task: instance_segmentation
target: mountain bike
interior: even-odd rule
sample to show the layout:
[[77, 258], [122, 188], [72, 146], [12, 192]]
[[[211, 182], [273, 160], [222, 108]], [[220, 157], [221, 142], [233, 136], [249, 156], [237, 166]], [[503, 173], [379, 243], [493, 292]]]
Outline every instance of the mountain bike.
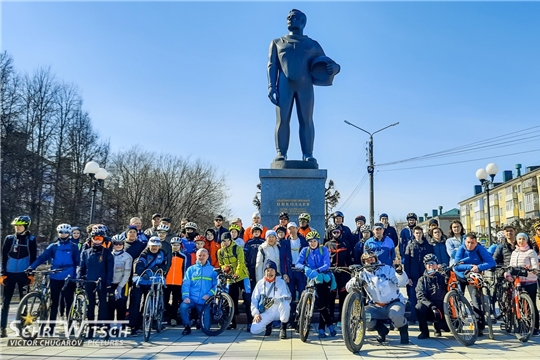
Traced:
[[16, 325], [19, 330], [19, 335], [26, 340], [32, 340], [36, 338], [44, 324], [48, 320], [51, 305], [50, 296], [49, 278], [51, 274], [59, 273], [63, 270], [60, 269], [53, 270], [35, 270], [29, 273], [33, 275], [38, 274], [42, 274], [42, 279], [40, 283], [36, 285], [34, 289], [24, 296], [19, 303], [16, 315]]
[[478, 336], [478, 325], [475, 313], [472, 307], [465, 297], [460, 285], [460, 283], [453, 269], [458, 264], [454, 264], [449, 269], [441, 269], [444, 273], [449, 273], [448, 284], [448, 291], [443, 300], [445, 320], [454, 337], [463, 345], [468, 346], [474, 344]]
[[[150, 269], [146, 269], [140, 276], [135, 285], [139, 288], [139, 283], [141, 279], [150, 281], [151, 282], [149, 290], [145, 297], [143, 312], [143, 331], [144, 341], [148, 342], [150, 337], [153, 323], [155, 324], [156, 333], [160, 333], [163, 327], [164, 303], [163, 287], [165, 286], [165, 279], [163, 269], [158, 269], [154, 274]], [[142, 279], [146, 272], [147, 273], [151, 274], [148, 279]]]
[[491, 314], [491, 298], [489, 289], [491, 286], [487, 275], [485, 276], [479, 273], [475, 273], [473, 277], [471, 277], [472, 273], [468, 273], [467, 280], [469, 284], [477, 289], [481, 294], [481, 298], [482, 316], [484, 316], [485, 322], [488, 329], [488, 334], [490, 339], [494, 339], [494, 335]]
[[[75, 295], [68, 314], [68, 322], [69, 328], [74, 330], [74, 338], [78, 340], [86, 333], [86, 326], [83, 324], [87, 317], [88, 303], [89, 303], [85, 287], [85, 283], [95, 283], [96, 285], [94, 289], [93, 296], [95, 296], [95, 292], [101, 288], [101, 277], [97, 281], [93, 281], [82, 279], [74, 279], [69, 276], [65, 279], [65, 284], [62, 290], [64, 290], [71, 281], [76, 283]], [[66, 332], [66, 337], [70, 335]], [[74, 328], [71, 325], [75, 324]]]
[[353, 265], [349, 266], [348, 271], [342, 268], [341, 270], [349, 273], [354, 281], [352, 286], [348, 289], [349, 293], [344, 301], [341, 321], [342, 323], [342, 333], [347, 349], [353, 353], [358, 353], [362, 348], [365, 337], [366, 325], [371, 319], [365, 311], [365, 303], [366, 301], [363, 290], [365, 282], [362, 278], [362, 272], [368, 268], [372, 271], [377, 268], [385, 265], [383, 264], [370, 264], [366, 265]]
[[215, 336], [221, 334], [230, 324], [234, 315], [234, 309], [235, 311], [233, 300], [227, 292], [227, 280], [234, 278], [220, 269], [214, 269], [217, 273], [218, 281], [215, 294], [207, 299], [201, 310], [201, 329], [207, 336]]

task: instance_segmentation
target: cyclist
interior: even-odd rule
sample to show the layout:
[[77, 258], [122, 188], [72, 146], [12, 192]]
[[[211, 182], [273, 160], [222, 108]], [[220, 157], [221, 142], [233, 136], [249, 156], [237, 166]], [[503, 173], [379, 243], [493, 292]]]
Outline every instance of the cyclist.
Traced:
[[131, 336], [137, 336], [137, 331], [140, 327], [142, 317], [141, 312], [142, 300], [149, 290], [151, 283], [149, 279], [150, 275], [147, 271], [145, 274], [145, 270], [150, 270], [154, 273], [160, 269], [166, 274], [169, 266], [165, 252], [161, 248], [162, 243], [158, 236], [154, 236], [149, 239], [147, 248], [143, 250], [139, 257], [135, 260], [134, 264], [133, 283], [135, 284], [139, 283], [141, 287], [133, 286], [131, 293], [129, 314], [130, 313], [129, 325], [131, 329]]
[[465, 239], [465, 231], [462, 223], [458, 220], [454, 220], [450, 225], [449, 232], [449, 237], [446, 241], [445, 246], [446, 244], [447, 254], [450, 256], [449, 265], [453, 265], [455, 261], [455, 257], [458, 249], [460, 248], [463, 243]]
[[244, 253], [243, 248], [236, 244], [232, 239], [231, 233], [223, 233], [221, 239], [221, 248], [218, 252], [218, 258], [220, 266], [224, 272], [232, 276], [234, 279], [228, 279], [228, 284], [229, 288], [228, 292], [232, 299], [234, 304], [235, 313], [231, 323], [228, 329], [237, 329], [236, 317], [239, 313], [238, 305], [238, 301], [240, 293], [243, 289], [243, 297], [248, 324], [247, 332], [250, 330], [252, 319], [250, 308], [251, 302], [251, 286], [249, 278], [249, 274], [244, 259]]
[[419, 326], [420, 333], [417, 339], [425, 339], [430, 337], [428, 327], [428, 320], [433, 321], [435, 337], [441, 337], [441, 328], [446, 328], [443, 315], [443, 301], [447, 291], [447, 280], [445, 275], [438, 271], [438, 259], [436, 255], [432, 254], [428, 254], [424, 256], [423, 262], [425, 267], [424, 275], [418, 281], [416, 288], [417, 303], [415, 308]]
[[326, 337], [325, 328], [327, 324], [330, 336], [336, 336], [336, 331], [329, 310], [329, 306], [331, 286], [334, 279], [331, 273], [329, 275], [327, 272], [330, 267], [330, 254], [327, 247], [320, 245], [320, 236], [317, 231], [312, 231], [305, 236], [308, 243], [308, 247], [302, 249], [295, 265], [296, 268], [303, 269], [308, 279], [315, 279], [316, 283], [317, 299], [317, 305], [321, 318], [319, 325], [319, 337], [323, 338]]
[[[76, 278], [76, 270], [80, 260], [79, 256], [78, 246], [72, 243], [70, 237], [72, 229], [69, 224], [59, 224], [56, 229], [58, 236], [57, 241], [49, 245], [46, 249], [32, 264], [29, 268], [30, 272], [34, 270], [40, 265], [51, 259], [51, 270], [61, 269], [61, 272], [50, 275], [50, 280], [49, 284], [51, 293], [50, 321], [56, 321], [61, 295], [65, 298], [65, 305], [71, 306], [73, 300], [75, 288], [75, 283], [71, 282], [67, 285], [66, 289], [62, 291], [66, 277], [70, 276], [72, 278]], [[51, 330], [54, 329], [54, 324], [51, 324]]]
[[277, 233], [273, 230], [268, 230], [266, 233], [266, 239], [264, 243], [259, 246], [256, 259], [256, 281], [258, 282], [263, 278], [266, 261], [270, 259], [275, 262], [279, 268], [280, 261], [280, 246], [277, 240]]
[[325, 243], [333, 239], [332, 230], [337, 229], [341, 231], [341, 239], [347, 243], [347, 247], [349, 251], [348, 257], [351, 258], [352, 256], [352, 250], [354, 246], [354, 242], [352, 233], [349, 227], [344, 224], [344, 214], [340, 211], [335, 211], [332, 215], [332, 219], [334, 224], [328, 228], [325, 235], [324, 242]]
[[536, 304], [537, 284], [538, 279], [536, 274], [538, 271], [538, 254], [533, 250], [534, 246], [533, 242], [529, 238], [527, 234], [523, 233], [519, 233], [516, 237], [516, 245], [515, 249], [512, 253], [509, 266], [518, 267], [524, 267], [528, 270], [528, 276], [520, 278], [522, 287], [530, 296], [532, 300], [535, 317], [534, 331], [534, 335], [540, 335], [539, 326], [539, 316], [538, 309]]
[[[365, 249], [376, 246], [376, 247], [381, 249], [382, 253], [378, 254], [378, 260], [388, 265], [392, 265], [396, 256], [395, 249], [393, 242], [389, 237], [384, 237], [384, 227], [382, 223], [375, 223], [373, 227], [374, 236], [366, 241], [364, 245]], [[403, 254], [402, 259], [403, 261]]]
[[291, 312], [289, 318], [291, 328], [296, 328], [297, 324], [294, 321], [294, 314], [295, 314], [299, 298], [306, 286], [306, 277], [303, 272], [293, 270], [293, 268], [298, 259], [300, 253], [302, 249], [307, 247], [308, 244], [304, 237], [298, 233], [297, 223], [291, 222], [287, 225], [289, 236], [280, 242], [280, 254], [281, 259], [280, 264], [280, 272], [283, 278], [288, 285], [292, 297], [291, 302]]
[[287, 231], [286, 227], [282, 226], [278, 226], [275, 231], [276, 231], [277, 236], [277, 240], [278, 244], [282, 244], [281, 243], [287, 236]]
[[217, 285], [217, 274], [214, 269], [208, 261], [209, 255], [208, 250], [202, 248], [196, 251], [197, 260], [196, 263], [187, 269], [182, 286], [182, 302], [180, 306], [180, 312], [185, 329], [183, 330], [182, 335], [188, 335], [191, 333], [190, 320], [190, 309], [195, 308], [200, 313], [207, 299], [215, 293], [215, 289]]
[[231, 235], [233, 242], [234, 242], [243, 249], [246, 242], [245, 243], [244, 239], [240, 236], [242, 229], [239, 225], [235, 224], [231, 224], [229, 227], [229, 231]]
[[[456, 251], [455, 262], [459, 264], [454, 267], [455, 273], [458, 278], [462, 283], [463, 288], [467, 283], [465, 272], [469, 272], [478, 273], [495, 267], [496, 265], [495, 260], [483, 246], [478, 246], [477, 236], [473, 233], [467, 233], [464, 244]], [[483, 336], [483, 330], [485, 326], [485, 321], [481, 306], [482, 302], [481, 297], [483, 292], [473, 286], [467, 285], [469, 293], [471, 297], [474, 310], [479, 318], [479, 322], [478, 326], [479, 330], [478, 336]]]
[[444, 235], [441, 228], [434, 228], [431, 232], [432, 237], [431, 238], [431, 243], [433, 246], [433, 252], [437, 257], [439, 259], [439, 263], [448, 265], [450, 261], [450, 257], [447, 252], [446, 245], [446, 238], [442, 236]]
[[361, 215], [357, 215], [355, 219], [356, 228], [353, 232], [352, 234], [352, 238], [353, 248], [357, 243], [361, 241], [362, 237], [362, 232], [361, 228], [365, 225], [366, 221], [366, 220], [365, 216]]
[[366, 224], [364, 224], [360, 229], [361, 233], [361, 237], [360, 239], [356, 244], [353, 250], [353, 256], [354, 264], [361, 264], [361, 257], [364, 252], [365, 242], [373, 236], [370, 229], [370, 225]]
[[407, 222], [407, 227], [403, 228], [400, 233], [399, 249], [399, 253], [403, 262], [403, 258], [405, 251], [406, 247], [410, 240], [414, 238], [414, 228], [416, 227], [418, 218], [416, 214], [411, 212], [407, 214], [406, 218]]
[[[95, 320], [96, 297], [94, 293], [96, 291], [99, 299], [98, 320], [104, 320], [108, 318], [107, 293], [111, 293], [114, 270], [114, 258], [110, 249], [104, 247], [105, 231], [97, 229], [91, 232], [91, 247], [85, 250], [81, 254], [81, 258], [77, 276], [78, 278], [87, 280], [86, 287], [86, 291], [88, 302], [88, 312], [87, 314], [88, 320]], [[101, 277], [101, 283], [99, 287], [96, 281]], [[89, 333], [90, 337], [94, 336], [94, 333]]]
[[170, 227], [167, 225], [163, 224], [159, 224], [156, 231], [159, 238], [161, 242], [161, 248], [165, 253], [167, 257], [167, 263], [171, 265], [172, 255], [172, 248], [170, 242], [171, 237], [169, 237]]
[[506, 240], [501, 243], [494, 252], [493, 257], [498, 265], [503, 265], [508, 266], [513, 252], [514, 252], [516, 245], [516, 232], [514, 227], [510, 225], [506, 225], [503, 229]]
[[[171, 239], [172, 253], [171, 265], [166, 277], [166, 286], [164, 289], [164, 299], [166, 312], [166, 316], [169, 320], [169, 323], [175, 327], [177, 324], [177, 317], [181, 301], [182, 301], [182, 292], [181, 285], [182, 285], [187, 263], [186, 256], [181, 251], [182, 238], [178, 237], [174, 237]], [[170, 303], [170, 299], [172, 294], [172, 303]]]
[[197, 232], [198, 227], [196, 223], [192, 222], [187, 222], [184, 227], [185, 232], [186, 232], [185, 236], [185, 240], [183, 240], [182, 245], [184, 249], [184, 252], [187, 258], [188, 262], [188, 266], [193, 265], [192, 258], [192, 254], [195, 254], [196, 250], [195, 238], [199, 235]]
[[[209, 260], [214, 268], [219, 268], [219, 262], [217, 254], [220, 248], [221, 248], [220, 243], [221, 236], [228, 231], [224, 227], [225, 231], [220, 232], [221, 234], [217, 239], [216, 236], [207, 236], [212, 234], [211, 230], [215, 230], [210, 228], [206, 230], [206, 238], [205, 247], [209, 252], [210, 256]], [[214, 234], [220, 233], [218, 231], [214, 231]]]
[[[400, 268], [396, 271], [393, 266], [379, 262], [376, 252], [366, 251], [362, 256], [363, 265], [374, 264], [385, 264], [380, 267], [368, 268], [361, 274], [367, 296], [371, 300], [371, 304], [364, 309], [371, 319], [367, 324], [367, 327], [375, 329], [378, 333], [377, 341], [381, 343], [386, 341], [386, 335], [390, 332], [383, 321], [389, 318], [395, 327], [399, 330], [400, 336], [400, 344], [409, 344], [408, 324], [405, 315], [405, 299], [400, 293], [399, 287], [405, 286], [408, 282], [407, 274]], [[347, 290], [351, 283], [347, 283]]]
[[[289, 224], [289, 216], [287, 212], [281, 212], [279, 215], [279, 222], [278, 224], [274, 226], [273, 230], [277, 232], [278, 228], [281, 227], [285, 229], [286, 232], [287, 227], [288, 222]], [[286, 236], [288, 235], [287, 233]]]
[[11, 223], [14, 227], [14, 234], [7, 236], [3, 242], [2, 251], [0, 284], [3, 286], [2, 291], [2, 304], [0, 326], [0, 337], [7, 337], [6, 327], [10, 304], [16, 286], [18, 286], [20, 298], [23, 296], [23, 287], [34, 279], [26, 275], [25, 271], [31, 263], [35, 261], [36, 257], [37, 247], [35, 238], [28, 229], [32, 221], [29, 216], [18, 216]]
[[137, 230], [136, 226], [128, 225], [125, 232], [126, 241], [124, 245], [124, 250], [131, 256], [133, 260], [137, 259], [145, 248], [146, 248], [146, 244], [141, 241], [137, 239]]
[[277, 276], [277, 264], [273, 261], [268, 259], [265, 264], [264, 277], [258, 281], [252, 295], [251, 312], [253, 317], [253, 321], [251, 327], [251, 333], [256, 334], [261, 333], [265, 328], [265, 336], [270, 336], [272, 331], [272, 325], [273, 321], [281, 320], [280, 339], [287, 339], [286, 329], [290, 314], [290, 309], [291, 295], [288, 287], [286, 283], [281, 277]]
[[[324, 245], [329, 249], [331, 266], [334, 267], [341, 267], [346, 268], [351, 264], [351, 260], [349, 256], [351, 252], [348, 248], [349, 244], [344, 240], [342, 231], [334, 225], [331, 228], [332, 239]], [[345, 287], [350, 278], [350, 274], [343, 272], [338, 272], [333, 276], [335, 277], [337, 286], [335, 290], [331, 291], [330, 296], [329, 309], [331, 317], [334, 317], [335, 311], [335, 300], [337, 296], [339, 300], [339, 319], [341, 319], [343, 304], [347, 294]]]
[[395, 247], [397, 247], [399, 243], [399, 241], [396, 229], [389, 224], [389, 219], [388, 214], [384, 213], [383, 213], [381, 214], [380, 215], [380, 221], [383, 225], [385, 230], [384, 231], [384, 236], [386, 237], [390, 237], [394, 243]]
[[246, 265], [248, 270], [251, 284], [251, 288], [254, 288], [256, 283], [256, 263], [258, 251], [259, 246], [263, 244], [264, 240], [260, 237], [264, 227], [260, 224], [254, 224], [249, 231], [253, 234], [253, 238], [249, 240], [246, 244], [244, 248]]
[[126, 285], [131, 275], [131, 271], [133, 262], [133, 258], [124, 250], [125, 242], [125, 238], [120, 235], [116, 235], [112, 237], [112, 252], [114, 259], [114, 271], [111, 290], [110, 294], [114, 294], [114, 299], [110, 297], [109, 300], [109, 319], [114, 320], [115, 310], [116, 312], [116, 319], [120, 321], [125, 320], [127, 307], [127, 289]]
[[312, 231], [312, 230], [309, 225], [311, 218], [309, 213], [303, 213], [299, 215], [298, 220], [299, 228], [298, 232], [303, 236], [306, 237], [308, 233]]
[[[190, 264], [195, 264], [197, 260], [197, 255], [196, 253], [199, 249], [206, 248], [206, 244], [207, 242], [203, 235], [197, 235], [194, 242], [195, 242], [195, 248], [194, 252], [191, 253], [191, 257]], [[210, 260], [210, 255], [208, 261], [209, 259], [210, 264], [214, 267]]]

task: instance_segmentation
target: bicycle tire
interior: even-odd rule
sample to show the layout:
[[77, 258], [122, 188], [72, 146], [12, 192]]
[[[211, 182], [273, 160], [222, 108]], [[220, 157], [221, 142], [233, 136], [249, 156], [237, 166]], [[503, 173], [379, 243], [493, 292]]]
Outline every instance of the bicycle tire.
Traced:
[[[85, 334], [86, 329], [82, 327], [83, 321], [86, 320], [87, 308], [87, 300], [85, 296], [81, 294], [76, 295], [74, 299], [68, 315], [68, 323], [71, 331], [73, 322], [79, 322], [75, 329], [74, 338], [78, 340]], [[66, 334], [67, 337], [71, 334]]]
[[301, 311], [299, 319], [299, 335], [302, 342], [306, 342], [309, 334], [311, 319], [312, 315], [311, 313], [312, 305], [313, 301], [315, 301], [313, 292], [307, 292], [303, 297], [303, 303], [299, 306], [301, 307]]
[[144, 341], [148, 342], [149, 341], [152, 328], [153, 310], [153, 299], [154, 295], [150, 292], [149, 292], [146, 297], [144, 304], [143, 315], [143, 333]]
[[[528, 294], [524, 293], [519, 293], [519, 309], [515, 309], [515, 315], [516, 325], [515, 334], [518, 340], [522, 342], [527, 342], [533, 334], [536, 314], [534, 310], [535, 308], [532, 299]], [[519, 311], [520, 318], [517, 317], [517, 311]], [[516, 304], [513, 305], [516, 307]]]
[[484, 311], [484, 315], [486, 323], [486, 325], [488, 329], [488, 335], [489, 339], [494, 339], [493, 325], [491, 315], [491, 303], [489, 294], [487, 288], [482, 288], [482, 298], [483, 302], [482, 304]]
[[208, 336], [216, 336], [225, 331], [230, 324], [234, 315], [234, 304], [232, 298], [227, 293], [221, 293], [221, 294], [212, 296], [206, 300], [206, 301], [201, 312], [201, 330]]
[[478, 335], [478, 326], [475, 314], [472, 307], [463, 295], [454, 290], [452, 290], [446, 294], [444, 300], [444, 313], [446, 322], [451, 332], [457, 341], [466, 346], [474, 345]]
[[[43, 312], [43, 306], [46, 305], [40, 293], [36, 292], [30, 292], [23, 297], [19, 303], [16, 315], [16, 325], [19, 330], [19, 336], [25, 340], [34, 340], [37, 336], [39, 332], [39, 326], [35, 327], [34, 322], [37, 320], [42, 320]], [[27, 331], [30, 329], [30, 333]], [[34, 326], [30, 328], [33, 324]]]
[[342, 325], [342, 333], [347, 349], [351, 352], [356, 354], [361, 350], [364, 341], [366, 328], [365, 317], [364, 299], [362, 293], [354, 291], [347, 295], [344, 301], [341, 321]]
[[156, 332], [159, 333], [162, 331], [163, 327], [163, 317], [164, 307], [163, 296], [158, 296], [157, 299], [157, 305], [155, 318], [156, 324]]

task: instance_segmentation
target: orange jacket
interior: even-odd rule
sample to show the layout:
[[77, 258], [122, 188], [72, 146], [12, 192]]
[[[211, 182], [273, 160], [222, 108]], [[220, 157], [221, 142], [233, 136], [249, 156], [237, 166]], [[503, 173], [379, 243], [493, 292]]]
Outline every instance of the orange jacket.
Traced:
[[[243, 238], [244, 239], [246, 243], [253, 238], [252, 233], [252, 225], [245, 230]], [[263, 226], [263, 230], [261, 236], [260, 236], [264, 241], [266, 233], [268, 229], [268, 228]]]
[[186, 264], [186, 257], [183, 253], [179, 252], [173, 252], [172, 257], [171, 266], [167, 274], [166, 279], [166, 285], [182, 285]]
[[306, 237], [307, 235], [311, 230], [309, 226], [305, 229], [303, 229], [299, 227], [298, 230], [298, 231], [302, 236]]
[[535, 234], [534, 239], [537, 245], [538, 249], [540, 249], [540, 236], [536, 235]]
[[210, 260], [211, 265], [215, 268], [219, 268], [220, 266], [218, 259], [217, 253], [218, 251], [221, 247], [215, 240], [211, 241], [207, 241], [205, 247], [209, 252], [210, 256], [209, 260]]

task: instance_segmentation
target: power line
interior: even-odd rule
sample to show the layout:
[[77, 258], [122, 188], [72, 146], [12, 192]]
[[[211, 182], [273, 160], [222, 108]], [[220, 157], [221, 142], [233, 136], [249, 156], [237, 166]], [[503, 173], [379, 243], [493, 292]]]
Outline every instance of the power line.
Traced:
[[357, 193], [360, 189], [365, 183], [366, 182], [368, 177], [368, 173], [366, 172], [360, 181], [355, 188], [347, 198], [343, 204], [342, 209], [344, 210], [351, 204], [355, 197]]

